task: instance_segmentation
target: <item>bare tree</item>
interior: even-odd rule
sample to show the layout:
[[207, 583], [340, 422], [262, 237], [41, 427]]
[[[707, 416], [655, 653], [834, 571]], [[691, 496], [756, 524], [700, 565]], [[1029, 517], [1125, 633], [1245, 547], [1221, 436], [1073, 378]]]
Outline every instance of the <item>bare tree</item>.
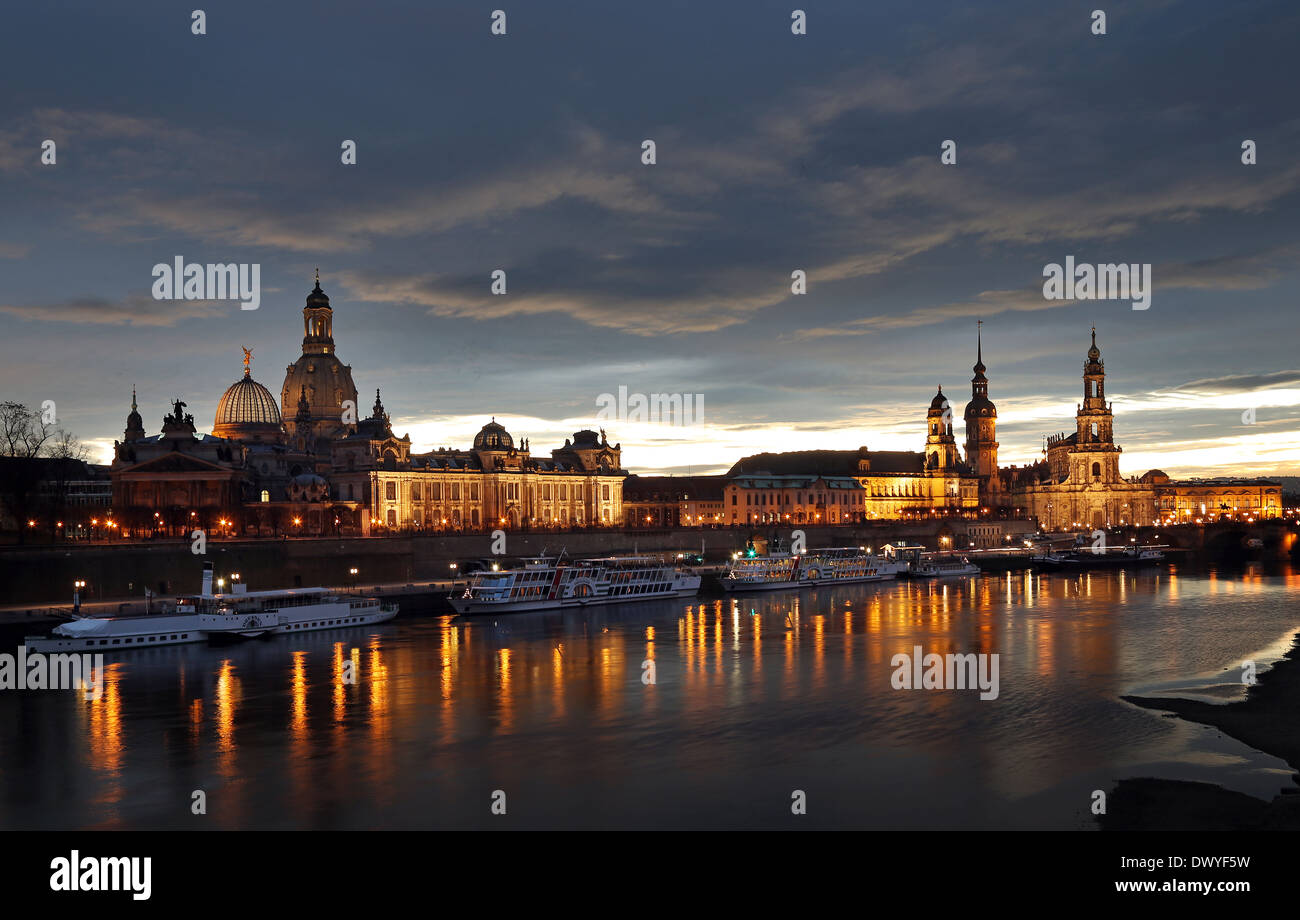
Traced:
[[89, 458], [89, 449], [71, 433], [59, 427], [53, 434], [43, 455], [56, 459], [84, 461]]
[[16, 527], [19, 543], [25, 542], [28, 530], [27, 521], [39, 517], [49, 528], [51, 537], [56, 536], [56, 522], [65, 509], [67, 484], [88, 456], [88, 449], [69, 432], [44, 421], [41, 414], [16, 401], [0, 402], [0, 456], [3, 460], [4, 475], [0, 476], [0, 500]]
[[54, 433], [53, 426], [45, 422], [40, 413], [30, 410], [23, 404], [12, 401], [0, 402], [0, 450], [3, 456], [32, 458], [39, 456], [44, 445]]

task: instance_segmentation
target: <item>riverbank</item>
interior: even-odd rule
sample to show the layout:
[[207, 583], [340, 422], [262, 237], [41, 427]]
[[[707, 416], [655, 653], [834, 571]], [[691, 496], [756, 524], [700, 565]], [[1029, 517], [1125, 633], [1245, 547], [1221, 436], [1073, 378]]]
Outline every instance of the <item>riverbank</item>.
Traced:
[[[415, 584], [444, 581], [452, 575], [451, 564], [495, 556], [501, 542], [491, 534], [443, 534], [382, 537], [255, 540], [209, 538], [202, 557], [195, 555], [190, 541], [66, 545], [0, 548], [0, 603], [16, 607], [70, 606], [73, 583], [83, 581], [82, 604], [121, 598], [141, 598], [148, 587], [158, 597], [200, 590], [201, 561], [213, 561], [217, 578], [239, 573], [250, 589], [351, 584]], [[770, 536], [770, 528], [734, 528], [683, 530], [604, 530], [556, 532], [506, 531], [505, 551], [512, 559], [565, 551], [570, 556], [598, 556], [634, 552], [701, 551], [717, 561], [745, 548], [750, 538]], [[880, 546], [898, 540], [938, 547], [941, 535], [957, 547], [980, 540], [1015, 546], [1037, 531], [1033, 522], [1020, 520], [989, 522], [945, 520], [803, 527], [809, 548], [850, 545]], [[968, 534], [969, 527], [984, 528]], [[997, 535], [984, 533], [996, 527]]]
[[[1266, 802], [1213, 784], [1146, 778], [1121, 780], [1108, 797], [1107, 814], [1097, 818], [1102, 830], [1300, 830], [1300, 784]], [[1183, 699], [1125, 696], [1123, 700], [1142, 707], [1166, 712], [1195, 723], [1211, 726], [1251, 747], [1285, 760], [1292, 769], [1300, 770], [1300, 633], [1295, 644], [1280, 660], [1259, 676], [1242, 701], [1221, 705]]]

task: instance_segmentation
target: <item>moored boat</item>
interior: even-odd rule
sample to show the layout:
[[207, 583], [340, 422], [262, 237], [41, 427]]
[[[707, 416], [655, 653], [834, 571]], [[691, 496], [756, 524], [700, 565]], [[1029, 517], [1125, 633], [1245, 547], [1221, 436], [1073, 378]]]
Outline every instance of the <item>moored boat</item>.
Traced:
[[1056, 569], [1126, 567], [1163, 562], [1165, 558], [1164, 547], [1154, 545], [1100, 549], [1096, 550], [1077, 548], [1062, 552], [1047, 552], [1033, 558], [1034, 563], [1040, 567]]
[[381, 603], [377, 598], [339, 595], [326, 588], [299, 588], [248, 592], [239, 584], [231, 594], [212, 593], [212, 563], [205, 563], [201, 593], [179, 596], [172, 607], [156, 614], [112, 617], [77, 617], [54, 628], [48, 636], [28, 637], [23, 642], [29, 650], [42, 652], [113, 651], [208, 641], [228, 641], [324, 629], [370, 625], [394, 619], [398, 612], [397, 605]]
[[801, 566], [803, 585], [814, 586], [881, 581], [893, 579], [906, 569], [906, 565], [896, 560], [877, 556], [860, 547], [835, 547], [812, 551], [804, 557]]
[[511, 613], [694, 596], [698, 593], [702, 577], [685, 569], [649, 556], [611, 556], [600, 558], [564, 560], [539, 557], [525, 561], [523, 566], [475, 573], [463, 588], [459, 588], [448, 597], [449, 604], [459, 614]]
[[918, 562], [910, 566], [908, 573], [912, 578], [934, 578], [961, 577], [980, 574], [980, 569], [966, 557], [958, 554], [928, 554], [922, 556]]

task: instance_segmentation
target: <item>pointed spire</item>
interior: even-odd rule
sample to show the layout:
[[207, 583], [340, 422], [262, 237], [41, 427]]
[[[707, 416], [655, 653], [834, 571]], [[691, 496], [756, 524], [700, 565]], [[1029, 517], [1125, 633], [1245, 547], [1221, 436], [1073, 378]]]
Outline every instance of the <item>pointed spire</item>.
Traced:
[[131, 408], [132, 412], [136, 412], [138, 408], [137, 406], [136, 389], [135, 385], [133, 385], [132, 394], [132, 401]]

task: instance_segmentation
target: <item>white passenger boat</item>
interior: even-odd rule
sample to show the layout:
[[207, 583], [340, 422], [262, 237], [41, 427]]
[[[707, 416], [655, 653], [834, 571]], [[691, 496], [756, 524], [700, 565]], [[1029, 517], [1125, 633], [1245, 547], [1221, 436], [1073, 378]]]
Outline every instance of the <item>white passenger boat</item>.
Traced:
[[784, 552], [778, 552], [758, 557], [742, 557], [734, 559], [720, 580], [725, 592], [746, 592], [796, 588], [801, 587], [803, 576], [801, 565], [804, 557]]
[[810, 551], [801, 562], [802, 584], [812, 586], [881, 581], [893, 579], [907, 568], [906, 564], [872, 554], [859, 547], [836, 547]]
[[778, 551], [762, 557], [740, 557], [734, 560], [721, 580], [724, 590], [731, 592], [746, 592], [890, 580], [907, 570], [906, 563], [872, 554], [859, 547], [831, 547], [797, 555]]
[[464, 587], [453, 592], [447, 600], [458, 614], [509, 613], [696, 596], [702, 581], [699, 575], [649, 556], [612, 556], [601, 558], [565, 560], [540, 557], [527, 560], [520, 567], [475, 573]]
[[43, 652], [112, 651], [207, 641], [226, 641], [308, 631], [370, 625], [396, 618], [398, 607], [369, 597], [338, 595], [325, 588], [301, 588], [248, 592], [239, 584], [232, 594], [212, 594], [212, 563], [205, 563], [202, 593], [178, 597], [173, 608], [162, 613], [119, 617], [79, 617], [55, 627], [47, 637], [28, 637], [23, 643], [29, 650]]

